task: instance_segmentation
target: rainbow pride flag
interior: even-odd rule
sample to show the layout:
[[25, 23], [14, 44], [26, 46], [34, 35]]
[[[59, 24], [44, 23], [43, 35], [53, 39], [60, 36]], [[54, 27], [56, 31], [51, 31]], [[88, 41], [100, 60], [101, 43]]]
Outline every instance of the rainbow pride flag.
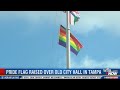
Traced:
[[[77, 55], [81, 48], [83, 47], [77, 39], [70, 33], [70, 48], [73, 53]], [[59, 45], [64, 46], [62, 47], [66, 47], [66, 30], [61, 24], [60, 28], [59, 37]]]

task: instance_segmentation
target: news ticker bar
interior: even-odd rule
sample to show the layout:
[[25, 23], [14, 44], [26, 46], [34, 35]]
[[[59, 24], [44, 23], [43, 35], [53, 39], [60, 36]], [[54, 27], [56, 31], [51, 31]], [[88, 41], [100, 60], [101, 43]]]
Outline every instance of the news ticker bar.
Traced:
[[120, 69], [112, 69], [108, 68], [102, 69], [8, 69], [0, 68], [0, 75], [120, 75]]
[[0, 79], [120, 79], [120, 76], [0, 76]]

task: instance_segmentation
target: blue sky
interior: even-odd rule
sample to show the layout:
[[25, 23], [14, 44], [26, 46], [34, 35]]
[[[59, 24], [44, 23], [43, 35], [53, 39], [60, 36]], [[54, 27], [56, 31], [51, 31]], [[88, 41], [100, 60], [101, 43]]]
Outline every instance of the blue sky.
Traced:
[[[60, 25], [66, 26], [66, 14], [61, 11], [1, 11], [0, 14], [0, 67], [5, 68], [66, 68], [66, 49], [63, 47], [58, 45], [58, 36]], [[107, 67], [112, 68], [120, 68], [120, 47], [119, 49], [120, 43], [120, 12], [116, 11], [83, 11], [79, 11], [80, 13], [81, 19], [77, 22], [75, 26], [71, 26], [71, 33], [82, 43], [83, 47], [76, 57], [72, 52], [71, 55], [71, 68], [103, 68]]]

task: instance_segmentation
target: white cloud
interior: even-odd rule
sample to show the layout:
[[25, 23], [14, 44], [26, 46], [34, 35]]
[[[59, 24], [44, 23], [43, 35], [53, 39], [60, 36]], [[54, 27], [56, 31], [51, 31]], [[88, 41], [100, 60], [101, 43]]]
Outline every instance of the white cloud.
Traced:
[[120, 12], [118, 11], [80, 11], [81, 18], [79, 22], [77, 23], [75, 31], [76, 29], [77, 33], [80, 33], [85, 34], [90, 32], [94, 30], [97, 30], [93, 28], [98, 28], [99, 31], [100, 29], [105, 31], [108, 32], [118, 35], [120, 35]]
[[71, 68], [108, 68], [106, 67], [111, 68], [120, 68], [120, 58], [114, 59], [106, 59], [99, 61], [101, 60], [97, 60], [90, 58], [87, 54], [78, 64], [73, 58], [71, 64]]

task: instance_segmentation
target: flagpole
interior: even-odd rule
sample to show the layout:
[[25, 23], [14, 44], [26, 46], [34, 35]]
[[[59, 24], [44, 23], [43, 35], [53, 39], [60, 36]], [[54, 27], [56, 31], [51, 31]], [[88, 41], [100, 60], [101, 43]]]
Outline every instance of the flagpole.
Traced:
[[66, 30], [67, 28], [66, 33], [66, 52], [67, 58], [66, 56], [67, 64], [67, 69], [71, 68], [70, 67], [70, 30], [69, 17], [69, 13], [71, 12], [67, 11], [66, 13], [67, 21], [67, 26]]

